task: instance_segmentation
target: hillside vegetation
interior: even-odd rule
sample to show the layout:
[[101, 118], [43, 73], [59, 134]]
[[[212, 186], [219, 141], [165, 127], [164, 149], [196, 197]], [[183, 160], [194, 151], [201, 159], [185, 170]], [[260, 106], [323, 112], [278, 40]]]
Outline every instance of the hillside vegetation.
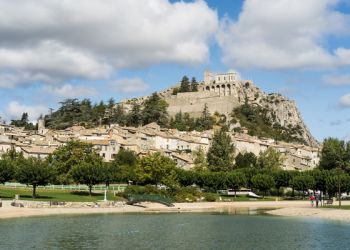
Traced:
[[299, 137], [302, 133], [302, 130], [300, 126], [293, 127], [289, 126], [288, 128], [283, 127], [279, 124], [273, 121], [273, 115], [271, 119], [268, 115], [269, 110], [261, 107], [248, 104], [247, 102], [239, 107], [235, 108], [231, 114], [232, 118], [231, 122], [234, 124], [240, 123], [241, 127], [236, 127], [235, 129], [238, 133], [241, 129], [242, 126], [248, 129], [248, 134], [254, 136], [269, 138], [281, 141], [292, 142], [305, 143], [305, 141]]

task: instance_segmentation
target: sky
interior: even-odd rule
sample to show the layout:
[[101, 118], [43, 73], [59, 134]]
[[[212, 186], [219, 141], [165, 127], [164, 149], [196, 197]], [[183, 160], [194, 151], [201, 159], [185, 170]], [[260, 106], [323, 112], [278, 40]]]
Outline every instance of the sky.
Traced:
[[302, 117], [313, 135], [320, 141], [330, 136], [350, 141], [350, 0], [305, 0], [301, 1], [279, 0], [208, 0], [186, 1], [164, 0], [88, 0], [1, 0], [0, 5], [0, 116], [5, 120], [18, 119], [23, 112], [28, 112], [31, 121], [35, 121], [40, 114], [47, 114], [50, 108], [58, 109], [60, 101], [69, 98], [89, 98], [95, 102], [113, 97], [117, 101], [132, 97], [142, 96], [174, 86], [185, 75], [202, 81], [204, 69], [219, 73], [235, 70], [245, 79], [251, 80], [265, 92], [279, 92], [296, 102]]

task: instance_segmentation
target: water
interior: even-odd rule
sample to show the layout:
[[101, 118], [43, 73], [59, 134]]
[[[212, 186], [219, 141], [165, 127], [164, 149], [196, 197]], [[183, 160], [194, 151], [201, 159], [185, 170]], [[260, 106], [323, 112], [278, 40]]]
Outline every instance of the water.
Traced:
[[350, 249], [350, 224], [346, 223], [320, 220], [287, 218], [257, 215], [200, 214], [104, 214], [100, 215], [76, 216], [58, 216], [0, 220], [0, 249], [270, 249]]

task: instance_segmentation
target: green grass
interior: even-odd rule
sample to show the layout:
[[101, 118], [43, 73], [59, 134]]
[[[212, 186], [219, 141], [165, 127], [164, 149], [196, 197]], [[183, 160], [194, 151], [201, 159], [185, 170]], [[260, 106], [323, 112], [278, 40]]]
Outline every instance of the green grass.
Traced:
[[319, 208], [330, 208], [337, 209], [350, 210], [350, 205], [342, 205], [340, 208], [337, 203], [337, 201], [335, 204], [331, 205], [324, 205], [323, 207], [319, 206]]
[[236, 197], [232, 196], [218, 195], [217, 200], [218, 201], [220, 201], [220, 197], [221, 197], [221, 201], [275, 201], [276, 199], [277, 198], [280, 200], [282, 200], [284, 199], [280, 197], [273, 197], [269, 196], [262, 198], [257, 198], [259, 199], [252, 198], [245, 196], [238, 196]]
[[[25, 200], [48, 201], [71, 202], [95, 202], [104, 199], [104, 192], [94, 193], [89, 197], [89, 193], [85, 191], [69, 191], [53, 190], [49, 190], [37, 189], [37, 198], [35, 199], [32, 198], [32, 188], [23, 188], [17, 189], [0, 187], [0, 199], [14, 199], [15, 195], [19, 194], [21, 200]], [[107, 199], [115, 201], [117, 200], [121, 200], [122, 198], [118, 196], [115, 197], [112, 192], [107, 192]]]

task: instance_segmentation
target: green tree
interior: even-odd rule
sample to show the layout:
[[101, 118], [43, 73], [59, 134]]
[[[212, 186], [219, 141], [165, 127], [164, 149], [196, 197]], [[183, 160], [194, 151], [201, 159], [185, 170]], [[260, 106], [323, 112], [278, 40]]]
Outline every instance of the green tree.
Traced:
[[134, 151], [133, 151], [126, 149], [121, 148], [116, 155], [113, 161], [116, 165], [125, 166], [135, 166], [137, 162], [137, 156]]
[[136, 167], [136, 172], [139, 182], [146, 184], [153, 184], [157, 185], [162, 184], [172, 188], [176, 187], [178, 185], [177, 178], [176, 163], [168, 157], [164, 156], [159, 153], [154, 153], [141, 158], [138, 163]]
[[0, 183], [4, 184], [4, 183], [13, 179], [14, 175], [14, 167], [13, 162], [9, 159], [4, 158], [0, 160]]
[[208, 164], [205, 153], [202, 147], [199, 147], [197, 151], [194, 152], [194, 170], [197, 171], [202, 171], [207, 170], [208, 166]]
[[310, 175], [306, 174], [302, 174], [294, 177], [291, 182], [292, 187], [296, 190], [304, 192], [303, 193], [303, 197], [305, 197], [305, 192], [309, 193], [309, 190], [313, 190], [315, 186], [315, 182], [314, 178]]
[[216, 172], [225, 171], [229, 171], [233, 169], [233, 165], [234, 155], [235, 148], [232, 142], [230, 135], [225, 132], [222, 128], [214, 133], [212, 140], [212, 142], [207, 154], [207, 159], [209, 167], [208, 166], [209, 170]]
[[74, 181], [78, 183], [87, 185], [89, 189], [89, 195], [91, 196], [92, 192], [92, 188], [93, 186], [102, 182], [106, 179], [104, 179], [105, 176], [104, 169], [102, 166], [102, 162], [99, 164], [88, 162], [83, 162], [81, 163], [76, 165], [71, 169], [70, 173]]
[[258, 159], [258, 163], [261, 168], [270, 170], [274, 170], [280, 168], [283, 162], [283, 159], [280, 153], [272, 148], [273, 147], [269, 147], [268, 149], [263, 152], [260, 153]]
[[236, 195], [236, 191], [238, 191], [247, 184], [247, 182], [244, 174], [240, 172], [229, 172], [227, 178], [228, 187], [231, 188], [235, 191], [235, 197]]
[[275, 181], [275, 186], [277, 189], [278, 194], [279, 196], [280, 188], [283, 187], [288, 187], [290, 182], [292, 178], [292, 175], [290, 171], [282, 170], [276, 170], [272, 172], [273, 177]]
[[183, 76], [183, 77], [180, 84], [179, 92], [190, 92], [191, 88], [189, 81], [189, 78], [187, 76]]
[[168, 124], [168, 116], [167, 109], [168, 105], [165, 100], [161, 99], [157, 93], [153, 93], [150, 98], [147, 99], [144, 104], [144, 109], [142, 110], [142, 114], [143, 124], [145, 125], [154, 122], [162, 126], [164, 126]]
[[58, 182], [65, 184], [71, 182], [69, 173], [72, 168], [76, 165], [80, 165], [85, 162], [85, 163], [89, 163], [99, 165], [101, 164], [102, 160], [100, 156], [93, 147], [93, 145], [87, 143], [76, 141], [70, 141], [65, 145], [61, 146], [57, 149], [54, 152], [48, 159], [49, 163], [55, 168], [58, 174]]
[[245, 152], [247, 153], [238, 153], [238, 154], [235, 159], [235, 167], [236, 169], [243, 168], [253, 168], [257, 166], [257, 158], [255, 154], [250, 152]]
[[191, 84], [190, 88], [192, 92], [197, 92], [198, 90], [198, 83], [195, 77], [192, 77]]
[[135, 102], [133, 102], [131, 111], [127, 114], [126, 121], [127, 121], [127, 125], [136, 127], [142, 124], [142, 116], [141, 105]]
[[346, 144], [345, 142], [335, 138], [328, 138], [324, 140], [322, 150], [321, 152], [320, 163], [319, 165], [321, 169], [329, 170], [339, 168], [349, 172], [350, 170], [350, 163], [349, 156], [350, 148], [349, 143]]
[[264, 196], [266, 196], [267, 191], [274, 187], [275, 184], [272, 176], [265, 174], [256, 174], [252, 179], [252, 183], [253, 187], [264, 193]]
[[49, 166], [47, 162], [38, 158], [31, 157], [25, 160], [24, 158], [17, 162], [15, 173], [15, 179], [19, 182], [28, 185], [32, 185], [33, 191], [33, 195], [32, 193], [33, 198], [36, 198], [36, 189], [38, 185], [44, 186], [50, 183], [56, 175], [56, 174], [53, 168]]
[[201, 117], [197, 119], [196, 124], [196, 130], [201, 131], [212, 129], [213, 125], [214, 124], [213, 119], [210, 114], [207, 104], [205, 104], [204, 109], [203, 109]]

